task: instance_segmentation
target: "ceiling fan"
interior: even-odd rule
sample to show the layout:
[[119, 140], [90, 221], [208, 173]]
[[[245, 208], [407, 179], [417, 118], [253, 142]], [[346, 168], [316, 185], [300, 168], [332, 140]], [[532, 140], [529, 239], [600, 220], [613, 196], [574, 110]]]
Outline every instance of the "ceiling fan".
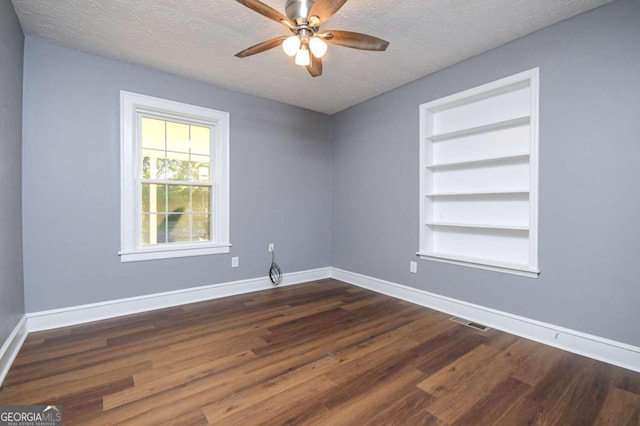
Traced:
[[295, 56], [295, 61], [297, 65], [305, 66], [313, 78], [322, 75], [322, 58], [328, 49], [327, 43], [356, 49], [378, 51], [385, 51], [389, 44], [387, 41], [368, 35], [349, 31], [331, 30], [320, 31], [320, 26], [338, 11], [348, 0], [288, 0], [285, 7], [286, 16], [259, 0], [235, 0], [245, 6], [287, 27], [293, 35], [289, 36], [282, 36], [264, 41], [239, 52], [234, 56], [242, 58], [266, 51], [280, 45], [288, 56]]

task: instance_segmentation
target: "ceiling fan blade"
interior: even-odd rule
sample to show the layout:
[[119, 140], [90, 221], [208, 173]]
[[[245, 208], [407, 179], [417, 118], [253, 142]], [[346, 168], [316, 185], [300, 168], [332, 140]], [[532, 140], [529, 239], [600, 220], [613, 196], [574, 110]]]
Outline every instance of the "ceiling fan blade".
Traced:
[[314, 16], [318, 16], [320, 23], [324, 23], [332, 16], [345, 4], [347, 0], [316, 0], [311, 9], [308, 17]]
[[313, 54], [311, 54], [311, 63], [310, 65], [306, 67], [308, 71], [312, 77], [318, 77], [322, 75], [322, 60], [313, 56]]
[[347, 31], [332, 30], [322, 31], [320, 35], [326, 42], [340, 46], [364, 50], [383, 51], [387, 49], [389, 42], [376, 37], [365, 34]]
[[242, 58], [260, 53], [278, 46], [288, 37], [286, 36], [283, 36], [261, 42], [242, 51], [234, 55], [239, 58]]
[[236, 1], [258, 13], [266, 17], [284, 25], [290, 28], [294, 28], [295, 26], [290, 19], [281, 13], [264, 3], [258, 0], [236, 0]]

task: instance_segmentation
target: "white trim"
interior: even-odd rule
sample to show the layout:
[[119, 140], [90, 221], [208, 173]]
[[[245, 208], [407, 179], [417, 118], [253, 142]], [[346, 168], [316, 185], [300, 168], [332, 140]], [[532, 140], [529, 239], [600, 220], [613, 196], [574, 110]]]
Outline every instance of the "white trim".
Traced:
[[[618, 366], [640, 372], [640, 347], [619, 342], [466, 302], [333, 267], [315, 269], [284, 274], [282, 286], [294, 285], [327, 278], [332, 278], [380, 293], [456, 316], [463, 317], [512, 334]], [[0, 349], [0, 386], [29, 332], [46, 330], [153, 310], [269, 289], [273, 286], [267, 277], [237, 281], [97, 303], [31, 313], [23, 316]]]
[[[160, 259], [189, 256], [229, 253], [230, 239], [229, 231], [230, 187], [230, 148], [230, 113], [125, 91], [120, 91], [121, 155], [121, 249], [119, 253], [122, 262]], [[139, 191], [140, 177], [138, 169], [140, 163], [139, 128], [139, 114], [158, 114], [158, 117], [206, 125], [211, 128], [212, 147], [211, 158], [212, 178], [208, 185], [213, 191], [211, 210], [213, 218], [210, 229], [212, 241], [189, 244], [186, 250], [184, 244], [164, 244], [157, 247], [145, 247], [140, 244], [140, 196]]]
[[453, 94], [442, 98], [425, 103], [426, 107], [434, 112], [438, 112], [464, 104], [474, 102], [504, 93], [514, 89], [527, 87], [527, 80], [531, 78], [533, 74], [537, 73], [539, 66], [531, 69], [497, 80], [459, 92]]
[[451, 264], [471, 267], [498, 272], [501, 272], [531, 278], [538, 278], [541, 270], [532, 268], [526, 265], [521, 265], [502, 263], [491, 260], [481, 259], [465, 258], [461, 256], [447, 255], [440, 255], [432, 253], [422, 253], [418, 252], [417, 255], [422, 259]]
[[23, 315], [10, 334], [0, 349], [0, 384], [1, 386], [13, 362], [21, 349], [22, 345], [28, 334], [27, 327], [27, 316]]
[[215, 244], [208, 244], [200, 246], [190, 244], [183, 246], [179, 244], [170, 246], [162, 245], [136, 250], [132, 250], [120, 251], [121, 262], [130, 262], [152, 260], [170, 258], [195, 256], [204, 255], [230, 253], [230, 244], [221, 245]]
[[[31, 313], [27, 313], [27, 328], [29, 332], [46, 330], [111, 318], [175, 306], [203, 301], [269, 289], [273, 287], [268, 277], [263, 277], [179, 290], [152, 294], [135, 297]], [[330, 267], [283, 274], [283, 282], [279, 286], [285, 286], [309, 282], [330, 277]]]
[[331, 268], [331, 277], [357, 286], [456, 316], [463, 317], [478, 323], [551, 346], [631, 370], [640, 372], [640, 347], [623, 343], [554, 325], [466, 302], [398, 284], [336, 268]]
[[526, 72], [531, 74], [529, 80], [531, 97], [530, 146], [530, 154], [529, 158], [530, 168], [530, 190], [529, 197], [530, 215], [529, 219], [530, 235], [529, 241], [530, 243], [530, 265], [539, 272], [538, 253], [539, 223], [538, 219], [539, 207], [539, 123], [540, 119], [539, 106], [540, 77], [539, 69], [537, 67]]

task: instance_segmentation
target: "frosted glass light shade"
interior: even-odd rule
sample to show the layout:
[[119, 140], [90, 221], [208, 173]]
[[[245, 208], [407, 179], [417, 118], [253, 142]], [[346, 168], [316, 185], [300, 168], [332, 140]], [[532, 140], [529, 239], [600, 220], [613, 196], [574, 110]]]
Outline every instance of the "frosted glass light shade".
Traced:
[[282, 47], [285, 53], [289, 56], [295, 56], [300, 48], [301, 42], [298, 36], [293, 35], [289, 37], [282, 43]]
[[310, 65], [310, 55], [309, 50], [305, 47], [307, 46], [302, 46], [298, 51], [296, 55], [295, 62], [298, 65], [302, 66], [306, 66]]
[[323, 40], [317, 37], [312, 37], [309, 42], [309, 47], [311, 51], [316, 58], [322, 58], [327, 51], [328, 46]]

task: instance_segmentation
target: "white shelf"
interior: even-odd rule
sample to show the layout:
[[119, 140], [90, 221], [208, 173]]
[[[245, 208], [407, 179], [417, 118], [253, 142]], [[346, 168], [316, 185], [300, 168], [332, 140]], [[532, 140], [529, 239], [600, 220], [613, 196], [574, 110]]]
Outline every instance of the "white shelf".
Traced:
[[420, 242], [419, 255], [425, 259], [537, 278], [538, 272], [538, 69], [533, 69], [450, 96], [420, 105]]
[[493, 195], [516, 194], [527, 194], [530, 192], [527, 190], [515, 189], [517, 190], [507, 190], [485, 191], [469, 191], [453, 192], [449, 192], [435, 193], [425, 194], [426, 197], [443, 197], [462, 196], [485, 195]]
[[432, 142], [438, 142], [486, 132], [525, 125], [530, 123], [530, 116], [526, 116], [518, 117], [516, 118], [478, 126], [455, 131], [428, 136], [428, 139]]
[[500, 271], [529, 277], [536, 278], [540, 273], [539, 269], [530, 267], [529, 265], [506, 262], [502, 262], [491, 259], [468, 257], [445, 253], [429, 252], [419, 252], [416, 254], [422, 258], [434, 260], [442, 262], [475, 267], [483, 269]]
[[427, 222], [426, 225], [431, 226], [448, 227], [471, 228], [490, 229], [505, 230], [524, 231], [529, 232], [529, 226], [523, 226], [491, 224], [482, 224], [460, 223], [436, 222]]
[[529, 153], [522, 153], [520, 154], [512, 154], [501, 156], [490, 157], [471, 160], [460, 161], [456, 161], [440, 163], [432, 164], [425, 166], [426, 168], [431, 169], [443, 168], [447, 167], [456, 166], [465, 166], [467, 165], [471, 166], [484, 163], [490, 163], [497, 162], [514, 160], [525, 159], [529, 158]]

